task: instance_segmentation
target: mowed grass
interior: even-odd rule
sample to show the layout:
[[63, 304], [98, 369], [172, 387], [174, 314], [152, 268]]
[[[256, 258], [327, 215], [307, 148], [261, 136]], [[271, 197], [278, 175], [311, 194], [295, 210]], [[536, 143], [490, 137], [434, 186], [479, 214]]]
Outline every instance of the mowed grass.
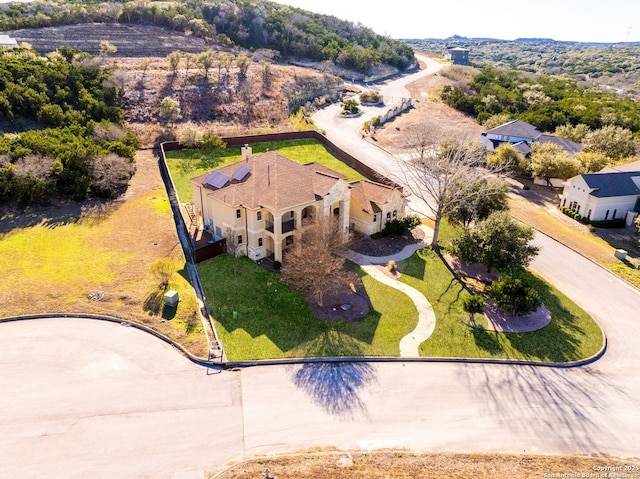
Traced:
[[[197, 316], [197, 304], [192, 288], [182, 273], [185, 262], [175, 231], [166, 194], [162, 187], [153, 156], [150, 152], [148, 162], [138, 160], [138, 169], [126, 198], [103, 204], [69, 205], [63, 210], [52, 208], [26, 218], [4, 218], [17, 224], [15, 228], [0, 236], [0, 255], [2, 267], [0, 278], [0, 300], [3, 305], [1, 316], [59, 312], [104, 314], [139, 322], [153, 328], [179, 342], [194, 354], [207, 356], [206, 336]], [[170, 279], [169, 288], [178, 291], [181, 301], [176, 309], [164, 308], [162, 304], [163, 291], [158, 288], [158, 281], [149, 270], [150, 265], [158, 258], [171, 258], [175, 263], [175, 273]]]
[[431, 249], [423, 249], [398, 265], [403, 274], [399, 280], [422, 292], [432, 305], [436, 316], [436, 327], [431, 337], [420, 345], [420, 355], [427, 357], [450, 357], [520, 359], [554, 362], [567, 362], [590, 357], [600, 349], [603, 343], [602, 331], [590, 316], [557, 290], [536, 276], [522, 269], [517, 274], [535, 287], [552, 316], [552, 322], [542, 330], [525, 333], [501, 333], [469, 327], [469, 316], [463, 309], [463, 300], [469, 294], [453, 276], [440, 259]]
[[[240, 147], [231, 147], [218, 152], [210, 153], [195, 149], [188, 149], [166, 152], [167, 163], [181, 202], [193, 202], [193, 194], [189, 179], [241, 160], [241, 152]], [[312, 139], [302, 139], [289, 141], [256, 143], [251, 145], [253, 154], [259, 154], [268, 151], [276, 151], [283, 156], [301, 163], [316, 162], [346, 176], [349, 181], [355, 181], [366, 177], [344, 163], [327, 150], [320, 142]]]
[[277, 274], [268, 271], [246, 258], [233, 258], [227, 255], [222, 255], [197, 265], [209, 306], [216, 323], [216, 330], [229, 360], [233, 361], [276, 358], [300, 357], [365, 356], [399, 356], [399, 341], [417, 325], [417, 310], [407, 296], [374, 280], [356, 267], [373, 306], [372, 311], [360, 321], [330, 321], [318, 319], [311, 314], [309, 307], [300, 294], [285, 287], [279, 282]]

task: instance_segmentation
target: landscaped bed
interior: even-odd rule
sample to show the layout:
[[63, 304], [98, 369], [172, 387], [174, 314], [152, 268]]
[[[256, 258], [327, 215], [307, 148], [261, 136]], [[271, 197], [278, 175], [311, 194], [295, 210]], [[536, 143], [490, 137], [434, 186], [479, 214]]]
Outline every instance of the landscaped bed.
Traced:
[[519, 359], [554, 362], [566, 362], [587, 358], [597, 353], [604, 343], [601, 330], [589, 315], [556, 289], [541, 279], [524, 270], [513, 274], [524, 279], [535, 287], [543, 303], [553, 315], [549, 325], [537, 331], [524, 333], [502, 333], [469, 327], [469, 315], [463, 311], [462, 302], [467, 293], [455, 279], [437, 255], [429, 249], [423, 249], [397, 266], [403, 273], [399, 280], [422, 292], [432, 304], [436, 317], [436, 327], [432, 336], [420, 346], [420, 355], [430, 357], [453, 357]]
[[[180, 201], [184, 203], [193, 201], [193, 195], [191, 185], [188, 180], [202, 174], [242, 160], [240, 147], [231, 147], [211, 153], [196, 149], [188, 149], [166, 152], [167, 164], [170, 170]], [[348, 181], [364, 180], [364, 176], [344, 163], [327, 150], [325, 146], [316, 140], [310, 139], [256, 143], [251, 145], [254, 155], [274, 150], [283, 156], [301, 163], [316, 162], [346, 176]]]

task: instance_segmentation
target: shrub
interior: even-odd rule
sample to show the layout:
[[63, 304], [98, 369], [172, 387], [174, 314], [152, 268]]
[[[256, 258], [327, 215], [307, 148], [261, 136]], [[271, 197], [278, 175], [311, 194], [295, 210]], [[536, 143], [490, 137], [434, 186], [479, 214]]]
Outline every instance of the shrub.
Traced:
[[160, 258], [152, 263], [150, 267], [150, 271], [156, 278], [159, 282], [159, 288], [163, 290], [167, 289], [171, 276], [175, 273], [176, 269], [176, 265], [174, 261], [169, 258]]
[[582, 218], [580, 214], [579, 213], [575, 213], [573, 216], [573, 217], [576, 221], [580, 221]]
[[384, 228], [381, 233], [381, 236], [385, 237], [392, 236], [401, 236], [407, 233], [409, 229], [407, 224], [404, 220], [392, 219], [394, 220], [387, 221]]
[[358, 102], [354, 99], [347, 99], [342, 102], [341, 107], [342, 105], [342, 113], [345, 114], [355, 114], [359, 112], [360, 111]]
[[366, 91], [361, 93], [360, 96], [360, 101], [363, 103], [379, 103], [383, 100], [379, 92], [374, 90], [368, 90]]
[[279, 271], [281, 269], [282, 265], [280, 261], [274, 261], [272, 264], [273, 269], [277, 271]]
[[624, 218], [616, 218], [618, 219], [607, 220], [591, 221], [591, 225], [595, 227], [602, 228], [624, 228], [626, 224]]
[[417, 215], [407, 215], [403, 220], [409, 229], [413, 228], [420, 225], [421, 224], [421, 220], [419, 216]]
[[386, 269], [390, 272], [394, 272], [396, 269], [396, 263], [394, 260], [390, 260], [387, 264]]
[[227, 145], [219, 136], [214, 135], [206, 133], [203, 137], [200, 147], [203, 150], [207, 152], [213, 152], [225, 149]]
[[489, 290], [489, 297], [494, 301], [497, 306], [506, 311], [508, 311], [513, 315], [518, 313], [525, 314], [535, 311], [541, 303], [539, 295], [535, 289], [521, 280], [508, 275], [505, 275], [493, 282]]
[[522, 189], [526, 191], [526, 190], [530, 190], [530, 186], [526, 184], [525, 183], [522, 187]]

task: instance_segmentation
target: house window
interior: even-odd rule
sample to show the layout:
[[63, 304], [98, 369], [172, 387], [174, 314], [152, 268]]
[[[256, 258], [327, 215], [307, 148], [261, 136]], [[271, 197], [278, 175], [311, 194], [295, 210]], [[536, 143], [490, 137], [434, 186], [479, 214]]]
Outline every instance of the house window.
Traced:
[[239, 245], [243, 243], [243, 237], [242, 235], [238, 235], [237, 238], [237, 244]]
[[577, 207], [577, 211], [579, 214], [580, 210], [580, 206], [582, 206], [578, 204]]
[[604, 220], [608, 220], [609, 212], [609, 210], [607, 210], [605, 214]]
[[375, 213], [373, 216], [373, 222], [377, 222], [377, 216]]
[[397, 210], [394, 210], [393, 213], [393, 218], [397, 218]]
[[564, 198], [563, 201], [562, 206], [565, 207], [566, 205], [566, 198]]
[[391, 212], [388, 212], [386, 216], [387, 221], [390, 221], [391, 219]]
[[592, 211], [591, 209], [588, 210], [587, 219], [590, 219]]
[[261, 211], [258, 211], [257, 214], [257, 221], [261, 221], [262, 220], [262, 216]]
[[241, 209], [237, 209], [236, 212], [236, 217], [237, 219], [241, 218], [242, 214], [241, 216]]
[[613, 214], [612, 219], [615, 219], [616, 217], [617, 209], [614, 209], [614, 210]]
[[261, 247], [263, 246], [263, 239], [264, 238], [260, 237], [258, 239], [258, 246]]

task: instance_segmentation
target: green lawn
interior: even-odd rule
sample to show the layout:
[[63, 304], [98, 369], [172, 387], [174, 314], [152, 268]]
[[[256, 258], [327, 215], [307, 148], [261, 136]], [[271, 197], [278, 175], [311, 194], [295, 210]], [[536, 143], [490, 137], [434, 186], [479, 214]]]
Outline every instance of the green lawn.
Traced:
[[216, 330], [230, 361], [274, 358], [328, 356], [398, 356], [400, 339], [414, 329], [417, 323], [417, 310], [407, 296], [374, 280], [357, 268], [374, 309], [361, 321], [328, 321], [315, 318], [311, 313], [308, 306], [298, 293], [290, 290], [279, 282], [277, 274], [268, 271], [246, 258], [235, 259], [227, 255], [222, 255], [198, 264], [198, 270], [215, 323]]
[[[241, 154], [240, 147], [232, 147], [215, 153], [208, 153], [201, 150], [193, 150], [187, 149], [183, 150], [166, 152], [167, 163], [181, 202], [193, 202], [193, 196], [191, 186], [188, 180], [201, 174], [241, 160]], [[312, 139], [303, 139], [290, 141], [257, 143], [251, 145], [254, 154], [259, 154], [268, 151], [276, 151], [283, 156], [301, 163], [316, 162], [346, 176], [349, 182], [365, 178], [364, 176], [344, 163], [327, 150], [322, 143]]]
[[500, 333], [468, 327], [469, 319], [462, 306], [462, 301], [468, 294], [456, 280], [435, 253], [429, 249], [423, 249], [398, 265], [403, 274], [399, 280], [422, 292], [432, 304], [436, 317], [436, 327], [432, 336], [420, 345], [420, 356], [436, 357], [501, 358], [564, 362], [586, 358], [596, 353], [602, 345], [602, 332], [590, 316], [555, 288], [529, 272], [523, 270], [516, 274], [535, 286], [545, 306], [552, 312], [552, 322], [546, 327], [538, 331], [526, 333]]

